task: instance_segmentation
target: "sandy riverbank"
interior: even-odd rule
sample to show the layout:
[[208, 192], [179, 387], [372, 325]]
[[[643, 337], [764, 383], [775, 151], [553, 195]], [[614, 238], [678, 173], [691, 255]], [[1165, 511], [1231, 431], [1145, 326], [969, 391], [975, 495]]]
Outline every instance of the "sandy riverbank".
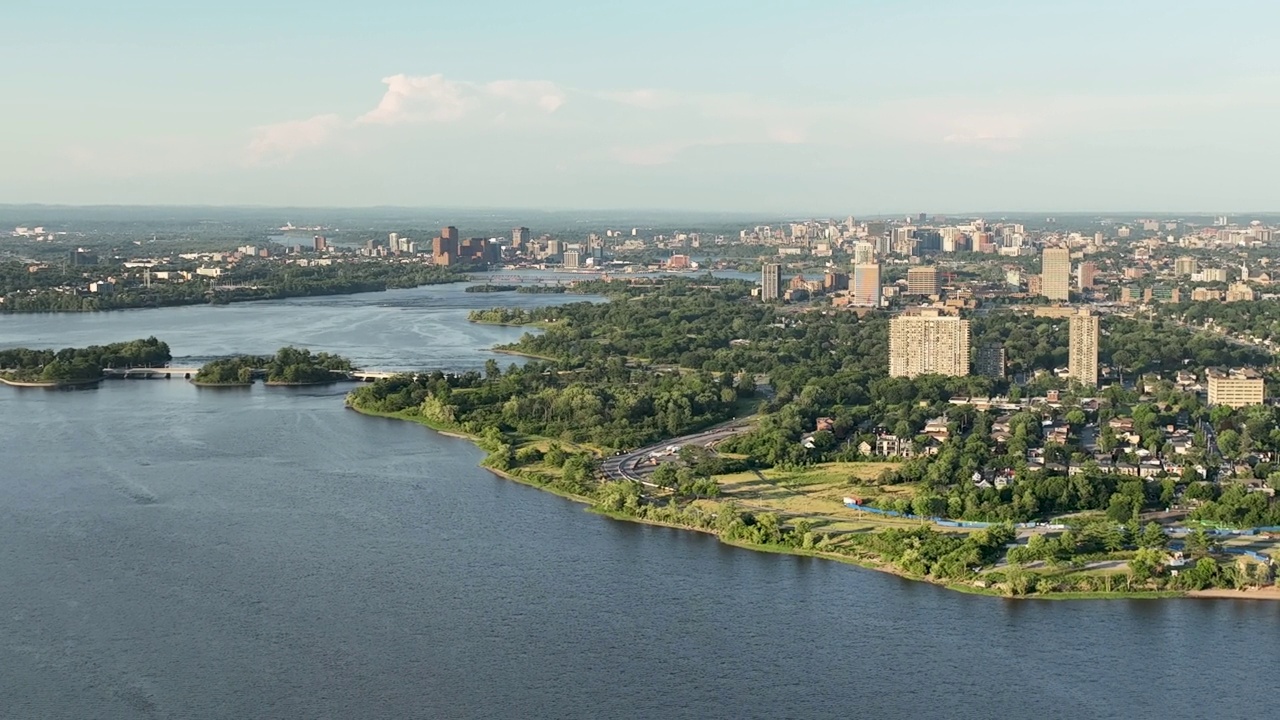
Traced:
[[1210, 589], [1188, 592], [1186, 597], [1197, 598], [1226, 599], [1261, 600], [1280, 600], [1280, 587], [1274, 586], [1242, 590], [1220, 589]]
[[91, 385], [99, 383], [101, 378], [95, 379], [74, 381], [56, 382], [34, 381], [20, 381], [0, 376], [0, 383], [14, 387], [55, 389], [60, 388], [83, 386]]

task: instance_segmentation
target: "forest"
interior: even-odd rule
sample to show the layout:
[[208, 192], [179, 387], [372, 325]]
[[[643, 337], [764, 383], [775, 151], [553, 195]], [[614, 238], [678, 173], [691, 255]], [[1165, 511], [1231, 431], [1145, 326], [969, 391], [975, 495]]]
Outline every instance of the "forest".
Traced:
[[749, 396], [752, 389], [735, 387], [731, 375], [718, 380], [708, 373], [657, 373], [629, 366], [620, 359], [593, 359], [581, 364], [532, 362], [503, 371], [491, 360], [484, 374], [473, 372], [456, 375], [436, 373], [415, 378], [403, 376], [378, 381], [352, 391], [349, 401], [353, 407], [379, 413], [408, 413], [436, 424], [477, 435], [492, 427], [501, 432], [589, 444], [605, 449], [629, 449], [729, 419], [740, 396]]
[[260, 374], [270, 384], [318, 384], [334, 382], [343, 378], [342, 373], [349, 372], [355, 369], [349, 360], [340, 356], [323, 353], [312, 354], [309, 350], [292, 347], [284, 347], [271, 356], [242, 355], [214, 360], [202, 366], [193, 379], [199, 385], [248, 385]]

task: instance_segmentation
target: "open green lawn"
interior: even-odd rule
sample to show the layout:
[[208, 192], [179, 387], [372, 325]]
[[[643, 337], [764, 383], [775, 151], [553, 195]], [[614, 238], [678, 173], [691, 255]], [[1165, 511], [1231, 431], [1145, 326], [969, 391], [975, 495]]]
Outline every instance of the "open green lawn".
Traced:
[[732, 499], [746, 509], [776, 512], [786, 517], [808, 517], [820, 523], [819, 530], [838, 534], [860, 532], [889, 525], [914, 526], [918, 521], [872, 516], [844, 506], [844, 498], [851, 495], [864, 498], [888, 495], [910, 496], [915, 491], [909, 486], [873, 486], [866, 483], [897, 464], [880, 462], [858, 462], [854, 463], [827, 463], [795, 471], [772, 469], [729, 474], [716, 477], [725, 499]]

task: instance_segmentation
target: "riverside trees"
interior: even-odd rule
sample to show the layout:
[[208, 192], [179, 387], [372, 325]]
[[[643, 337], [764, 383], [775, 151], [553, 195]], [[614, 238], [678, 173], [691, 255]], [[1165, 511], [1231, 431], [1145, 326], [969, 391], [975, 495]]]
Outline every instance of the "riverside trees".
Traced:
[[262, 371], [268, 383], [281, 384], [316, 384], [333, 382], [341, 378], [343, 373], [352, 371], [354, 367], [349, 360], [343, 357], [322, 352], [314, 354], [308, 350], [285, 346], [272, 356], [242, 355], [214, 360], [201, 367], [193, 381], [199, 384], [218, 385], [242, 385], [252, 383], [256, 372]]
[[511, 434], [533, 435], [609, 448], [631, 448], [729, 419], [738, 398], [738, 391], [707, 373], [659, 374], [628, 367], [618, 359], [589, 362], [571, 369], [559, 363], [533, 362], [490, 377], [474, 372], [448, 376], [439, 372], [416, 378], [403, 376], [381, 380], [354, 390], [350, 397], [355, 407], [385, 413], [409, 412], [435, 423], [452, 425], [477, 436], [490, 426]]
[[149, 338], [105, 345], [76, 348], [34, 350], [25, 348], [0, 350], [0, 371], [8, 371], [15, 379], [46, 382], [67, 382], [98, 379], [106, 368], [149, 367], [163, 366], [171, 359], [170, 346], [154, 337]]

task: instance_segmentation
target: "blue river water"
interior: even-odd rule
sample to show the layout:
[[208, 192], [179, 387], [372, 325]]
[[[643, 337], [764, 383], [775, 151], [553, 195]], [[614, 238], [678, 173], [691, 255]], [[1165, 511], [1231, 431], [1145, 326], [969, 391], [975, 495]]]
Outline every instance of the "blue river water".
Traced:
[[[738, 550], [707, 536], [604, 519], [568, 501], [499, 478], [475, 466], [483, 455], [469, 444], [405, 423], [364, 417], [342, 408], [343, 388], [207, 390], [177, 380], [109, 381], [96, 390], [57, 392], [0, 388], [0, 718], [1126, 718], [1253, 718], [1275, 711], [1280, 604], [1243, 601], [1012, 601], [964, 595], [841, 564]], [[465, 294], [457, 285], [354, 296], [88, 315], [0, 317], [0, 345], [69, 346], [157, 335], [183, 357], [271, 351], [287, 342], [351, 355], [369, 367], [480, 367], [491, 355], [485, 348], [519, 337], [519, 330], [466, 324], [468, 308], [573, 301], [563, 296]]]

